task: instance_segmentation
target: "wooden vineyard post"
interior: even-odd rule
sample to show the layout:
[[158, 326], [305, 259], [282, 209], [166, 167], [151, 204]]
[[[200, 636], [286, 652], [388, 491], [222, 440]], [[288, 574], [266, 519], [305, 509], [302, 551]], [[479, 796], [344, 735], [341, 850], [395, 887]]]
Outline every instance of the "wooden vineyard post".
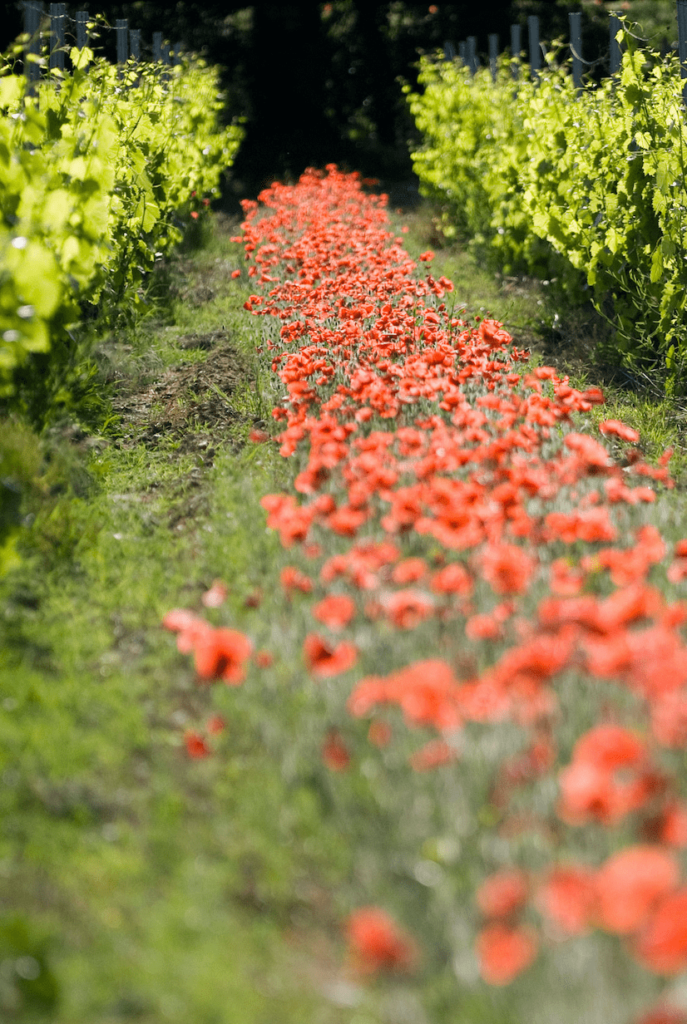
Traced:
[[459, 43], [459, 57], [462, 64], [466, 66], [467, 64], [467, 44], [464, 40]]
[[528, 16], [529, 47], [530, 65], [532, 77], [534, 81], [538, 81], [541, 68], [541, 57], [540, 40], [539, 19], [537, 15]]
[[128, 19], [117, 19], [115, 24], [116, 40], [117, 64], [121, 65], [125, 64], [129, 56], [128, 23]]
[[489, 59], [492, 80], [495, 84], [497, 77], [497, 66], [498, 54], [499, 38], [497, 34], [492, 33], [488, 35]]
[[582, 89], [582, 47], [581, 16], [581, 12], [569, 12], [570, 39], [570, 45], [572, 57], [573, 84], [579, 95]]
[[475, 36], [469, 36], [467, 39], [467, 62], [472, 75], [475, 75], [479, 66], [477, 55], [477, 41]]
[[677, 0], [678, 36], [678, 47], [681, 76], [683, 83], [682, 95], [684, 104], [687, 105], [687, 0]]
[[[26, 55], [40, 56], [40, 26], [43, 9], [43, 4], [34, 0], [24, 0], [24, 33], [29, 37], [26, 47]], [[28, 81], [33, 84], [38, 81], [40, 73], [40, 66], [36, 63], [27, 59], [25, 63], [25, 74]]]
[[141, 30], [131, 30], [129, 34], [129, 46], [130, 56], [132, 60], [139, 62], [141, 55]]
[[64, 49], [65, 43], [66, 7], [65, 3], [51, 3], [49, 8], [50, 24], [50, 42], [49, 65], [50, 69], [58, 69], [63, 71], [65, 67], [65, 56]]
[[[164, 65], [170, 65], [170, 52], [169, 45], [164, 40], [163, 33], [159, 31], [153, 33], [153, 58], [155, 62]], [[169, 73], [163, 70], [160, 77], [161, 82], [166, 82], [169, 78]]]
[[517, 80], [519, 76], [519, 69], [518, 62], [522, 51], [521, 36], [521, 26], [518, 24], [512, 24], [510, 29], [511, 35], [511, 57], [512, 61], [511, 68], [513, 78]]
[[447, 61], [451, 61], [455, 59], [456, 55], [456, 50], [453, 42], [449, 40], [446, 40], [443, 45], [444, 55], [444, 59]]
[[621, 27], [621, 22], [616, 12], [611, 12], [610, 17], [610, 75], [612, 76], [620, 71], [621, 63], [621, 51], [620, 44], [616, 37]]
[[87, 27], [88, 21], [88, 12], [83, 10], [76, 12], [76, 44], [78, 49], [84, 49], [88, 44], [88, 31]]

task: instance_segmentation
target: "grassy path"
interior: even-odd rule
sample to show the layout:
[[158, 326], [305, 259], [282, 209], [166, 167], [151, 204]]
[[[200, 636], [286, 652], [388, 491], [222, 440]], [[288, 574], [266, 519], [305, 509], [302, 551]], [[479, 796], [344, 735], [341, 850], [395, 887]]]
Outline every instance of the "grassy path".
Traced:
[[[292, 474], [272, 443], [251, 443], [249, 432], [266, 428], [279, 383], [261, 374], [255, 352], [271, 328], [243, 311], [251, 282], [230, 276], [242, 263], [242, 248], [229, 240], [233, 226], [218, 225], [207, 248], [183, 258], [174, 271], [173, 315], [104, 341], [101, 362], [115, 388], [119, 421], [101, 436], [56, 432], [44, 445], [51, 458], [37, 469], [36, 517], [29, 531], [23, 565], [0, 583], [0, 822], [0, 1018], [61, 1024], [160, 1024], [301, 1024], [516, 1024], [509, 994], [476, 987], [470, 966], [456, 967], [449, 944], [437, 936], [446, 925], [439, 907], [468, 905], [475, 880], [460, 867], [461, 847], [479, 856], [481, 836], [453, 827], [465, 810], [461, 787], [449, 772], [416, 776], [406, 798], [402, 768], [417, 744], [403, 736], [385, 758], [358, 753], [355, 774], [332, 771], [322, 760], [322, 740], [332, 728], [346, 732], [347, 720], [333, 716], [330, 690], [307, 679], [299, 648], [310, 621], [306, 597], [276, 590], [280, 569], [289, 562], [258, 505], [263, 494], [282, 489]], [[342, 916], [373, 897], [402, 907], [429, 951], [418, 975], [363, 987], [345, 965], [340, 930]], [[268, 669], [252, 664], [244, 687], [201, 687], [159, 624], [166, 611], [180, 605], [234, 625], [275, 658]], [[508, 298], [489, 275], [453, 251], [438, 255], [434, 272], [452, 275], [458, 295], [477, 311]], [[648, 400], [635, 415], [648, 430], [649, 455], [680, 433]], [[208, 738], [216, 757], [190, 760], [184, 740], [187, 729], [202, 731], [219, 715], [225, 727]], [[603, 958], [622, 989], [624, 969], [602, 941], [576, 967], [580, 991], [589, 986], [584, 967]], [[508, 314], [530, 326], [537, 321], [540, 295], [530, 290], [515, 298]], [[230, 590], [222, 613], [202, 608], [201, 597], [219, 576]], [[411, 216], [410, 252], [426, 247], [427, 225]], [[681, 499], [656, 503], [661, 526], [680, 513]], [[494, 755], [486, 748], [474, 751], [474, 774], [486, 773]], [[452, 938], [465, 944], [472, 939], [456, 918]], [[397, 639], [389, 633], [383, 642], [391, 659]], [[484, 793], [483, 824], [494, 814]], [[616, 414], [629, 416], [619, 394]]]
[[[110, 375], [119, 379], [120, 424], [105, 437], [83, 437], [78, 445], [52, 438], [52, 457], [61, 461], [57, 492], [69, 478], [70, 490], [43, 498], [22, 568], [2, 582], [0, 743], [2, 771], [0, 866], [0, 961], [0, 1016], [5, 1020], [41, 1017], [65, 1024], [125, 1021], [300, 1021], [313, 1018], [299, 933], [311, 936], [328, 925], [330, 883], [345, 873], [347, 854], [323, 811], [317, 782], [283, 770], [284, 737], [296, 722], [292, 705], [269, 711], [242, 691], [199, 690], [160, 625], [163, 613], [180, 602], [194, 606], [219, 572], [230, 582], [230, 613], [247, 629], [260, 619], [259, 591], [276, 555], [276, 539], [265, 534], [257, 499], [279, 481], [282, 465], [271, 446], [246, 445], [248, 431], [261, 423], [261, 397], [252, 354], [262, 329], [241, 309], [248, 291], [229, 277], [241, 254], [220, 229], [209, 247], [176, 267], [178, 297], [172, 323], [141, 326], [133, 337], [106, 340]], [[227, 756], [189, 765], [183, 739], [185, 728], [201, 726], [211, 714], [225, 714], [226, 729], [215, 745]], [[271, 640], [278, 646], [279, 621], [264, 630]], [[281, 682], [276, 674], [270, 685], [274, 702]]]

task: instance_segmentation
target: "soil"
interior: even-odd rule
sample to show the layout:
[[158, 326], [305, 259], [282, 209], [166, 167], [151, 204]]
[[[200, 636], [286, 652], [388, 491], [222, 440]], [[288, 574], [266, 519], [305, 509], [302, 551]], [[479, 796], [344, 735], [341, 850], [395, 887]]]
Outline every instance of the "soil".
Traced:
[[118, 444], [124, 447], [140, 442], [155, 448], [165, 439], [177, 441], [181, 452], [197, 451], [211, 461], [216, 443], [231, 438], [235, 425], [254, 420], [232, 407], [231, 396], [238, 383], [246, 378], [247, 373], [240, 355], [236, 352], [224, 331], [219, 330], [206, 334], [190, 334], [178, 340], [179, 347], [185, 350], [202, 350], [208, 353], [205, 360], [173, 366], [152, 383], [147, 383], [138, 390], [117, 395], [113, 401], [114, 411], [121, 417], [122, 431]]

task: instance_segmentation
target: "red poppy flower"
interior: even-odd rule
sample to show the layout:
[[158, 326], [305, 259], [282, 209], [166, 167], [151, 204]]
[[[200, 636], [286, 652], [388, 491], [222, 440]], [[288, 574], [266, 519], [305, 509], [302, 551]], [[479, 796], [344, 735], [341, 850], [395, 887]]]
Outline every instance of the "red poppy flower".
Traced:
[[221, 715], [215, 715], [208, 719], [205, 727], [209, 735], [217, 735], [222, 733], [227, 725]]
[[585, 573], [579, 568], [572, 565], [565, 559], [561, 558], [554, 561], [551, 565], [551, 589], [553, 593], [563, 596], [574, 596], [578, 594], [584, 585]]
[[452, 593], [467, 597], [471, 594], [473, 587], [472, 578], [461, 563], [451, 563], [435, 573], [431, 581], [431, 587], [435, 592], [447, 594]]
[[197, 638], [194, 645], [195, 667], [199, 677], [203, 679], [221, 679], [230, 684], [236, 685], [242, 682], [245, 676], [245, 664], [252, 651], [252, 644], [248, 637], [235, 630], [223, 628], [206, 630]]
[[636, 1024], [687, 1024], [687, 1011], [670, 1006], [664, 1003], [654, 1008], [641, 1016], [636, 1022]]
[[414, 629], [423, 621], [432, 615], [434, 611], [433, 600], [419, 591], [409, 590], [401, 590], [388, 596], [384, 601], [384, 609], [389, 619], [397, 626], [403, 629]]
[[347, 704], [348, 711], [356, 717], [362, 717], [369, 714], [376, 705], [387, 701], [388, 688], [386, 679], [379, 677], [367, 677], [359, 681], [349, 697]]
[[581, 762], [587, 762], [605, 770], [611, 770], [638, 765], [645, 755], [645, 746], [636, 734], [620, 726], [612, 725], [600, 725], [589, 730], [576, 742], [573, 754], [573, 760]]
[[557, 867], [551, 870], [537, 891], [537, 902], [543, 914], [547, 917], [564, 933], [571, 936], [585, 934], [596, 914], [597, 898], [597, 890], [594, 873], [586, 867], [571, 865]]
[[523, 593], [527, 588], [535, 569], [536, 564], [533, 558], [520, 548], [514, 545], [502, 544], [487, 547], [480, 558], [481, 573], [497, 594], [504, 595]]
[[609, 931], [619, 934], [627, 934], [637, 930], [645, 921], [658, 901], [677, 887], [679, 876], [679, 868], [674, 854], [656, 846], [634, 846], [619, 851], [608, 860], [597, 874], [597, 891], [598, 895], [597, 912], [600, 926]]
[[606, 469], [611, 464], [609, 454], [604, 447], [588, 435], [573, 432], [567, 435], [564, 442], [567, 448], [574, 452], [580, 461], [584, 463], [585, 467], [595, 469]]
[[687, 690], [682, 689], [662, 694], [652, 706], [651, 711], [651, 721], [653, 733], [658, 742], [667, 747], [681, 748], [687, 746]]
[[376, 746], [382, 748], [388, 745], [392, 736], [392, 730], [388, 723], [378, 720], [374, 720], [370, 725], [368, 731], [368, 740]]
[[608, 725], [591, 729], [579, 739], [574, 748], [572, 763], [560, 773], [561, 799], [558, 810], [559, 815], [570, 824], [581, 824], [594, 819], [610, 824], [619, 820], [631, 811], [641, 806], [650, 794], [644, 780], [645, 746], [636, 735], [621, 727]]
[[407, 558], [397, 564], [394, 568], [391, 575], [392, 581], [397, 584], [404, 585], [418, 581], [424, 577], [427, 571], [427, 565], [424, 559], [420, 558]]
[[687, 804], [676, 800], [669, 803], [658, 820], [658, 839], [667, 845], [679, 848], [687, 848]]
[[529, 881], [525, 872], [517, 869], [505, 869], [489, 876], [477, 890], [476, 900], [480, 910], [487, 918], [507, 918], [523, 907], [527, 899], [529, 890]]
[[311, 579], [295, 567], [291, 566], [285, 566], [281, 571], [280, 578], [282, 586], [287, 593], [291, 591], [297, 590], [303, 593], [308, 593], [312, 592], [313, 586]]
[[312, 674], [321, 678], [338, 675], [353, 667], [357, 660], [357, 649], [352, 643], [342, 642], [337, 645], [331, 645], [320, 636], [316, 634], [308, 634], [305, 639], [303, 647], [307, 665]]
[[654, 911], [636, 941], [634, 947], [636, 954], [643, 964], [656, 973], [669, 975], [679, 973], [687, 967], [687, 889], [683, 888], [665, 897]]
[[611, 419], [603, 421], [599, 425], [599, 430], [606, 436], [614, 436], [626, 441], [633, 443], [639, 442], [640, 436], [638, 432], [620, 421]]
[[343, 771], [348, 768], [350, 761], [350, 755], [346, 746], [337, 730], [331, 729], [328, 733], [322, 748], [322, 756], [323, 762], [330, 770], [338, 772]]
[[191, 653], [199, 639], [207, 632], [213, 630], [209, 624], [192, 613], [183, 609], [174, 609], [166, 614], [162, 621], [163, 627], [177, 634], [177, 647], [180, 653], [187, 654]]
[[494, 640], [500, 637], [502, 630], [501, 624], [497, 621], [493, 615], [485, 614], [479, 614], [471, 616], [467, 621], [465, 628], [465, 635], [471, 640]]
[[355, 614], [355, 602], [346, 595], [329, 595], [313, 607], [312, 613], [315, 618], [331, 629], [336, 630], [342, 629], [349, 624]]
[[202, 595], [201, 600], [204, 606], [209, 608], [220, 607], [226, 599], [228, 592], [228, 587], [221, 580], [215, 580], [210, 588]]
[[388, 702], [398, 703], [403, 710], [406, 720], [412, 725], [431, 725], [440, 730], [449, 732], [458, 728], [462, 722], [458, 704], [460, 692], [450, 665], [438, 659], [414, 663], [389, 677], [386, 683], [384, 699]]
[[480, 965], [480, 971], [484, 980], [491, 985], [502, 986], [508, 985], [534, 961], [538, 950], [538, 941], [533, 930], [522, 926], [514, 927], [499, 922], [495, 922], [484, 927], [478, 935], [476, 949]]
[[210, 755], [211, 751], [202, 736], [196, 731], [190, 729], [185, 732], [184, 737], [187, 752], [189, 756], [194, 759], [202, 759]]
[[410, 972], [417, 962], [417, 951], [414, 943], [407, 933], [402, 930], [390, 915], [380, 908], [370, 906], [359, 908], [350, 915], [346, 924], [346, 932], [350, 949], [357, 967], [361, 973], [369, 974], [381, 972]]
[[455, 761], [457, 757], [457, 750], [442, 739], [436, 739], [428, 742], [410, 757], [409, 762], [414, 771], [419, 772], [429, 771]]

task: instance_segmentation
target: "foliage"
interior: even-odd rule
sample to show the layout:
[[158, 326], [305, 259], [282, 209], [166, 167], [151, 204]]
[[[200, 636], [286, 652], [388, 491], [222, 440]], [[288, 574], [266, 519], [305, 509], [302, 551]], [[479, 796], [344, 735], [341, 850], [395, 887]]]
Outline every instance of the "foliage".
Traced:
[[[182, 238], [182, 214], [188, 214], [196, 196], [215, 192], [223, 169], [231, 164], [243, 133], [239, 126], [218, 130], [217, 117], [221, 105], [216, 72], [199, 60], [168, 71], [157, 65], [129, 65], [123, 72], [87, 51], [72, 50], [73, 73], [52, 75], [32, 90], [23, 76], [11, 74], [18, 47], [3, 57], [0, 81], [0, 397], [11, 400], [17, 394], [18, 371], [29, 403], [37, 390], [68, 361], [77, 343], [75, 333], [85, 304], [97, 304], [111, 311], [142, 303], [141, 283], [156, 259]], [[52, 401], [64, 400], [58, 389]]]
[[673, 55], [661, 60], [638, 49], [628, 33], [620, 77], [575, 95], [567, 66], [557, 66], [552, 55], [537, 84], [522, 73], [516, 85], [503, 64], [495, 85], [484, 70], [473, 79], [463, 67], [424, 60], [421, 75], [425, 94], [410, 94], [409, 103], [426, 141], [412, 157], [426, 193], [443, 199], [449, 220], [464, 231], [486, 241], [506, 267], [519, 266], [539, 275], [564, 271], [568, 287], [575, 290], [575, 275], [583, 276], [598, 309], [612, 318], [616, 338], [613, 355], [631, 366], [658, 366], [666, 372], [672, 387], [681, 377], [687, 345], [683, 322], [687, 305], [684, 224], [687, 195], [684, 183], [686, 130], [682, 114], [680, 73]]
[[523, 115], [535, 89], [528, 79], [522, 77], [515, 91], [509, 65], [501, 63], [496, 86], [492, 87], [486, 70], [479, 71], [474, 81], [467, 68], [456, 62], [439, 62], [426, 58], [421, 63], [419, 82], [425, 87], [422, 94], [415, 94], [406, 86], [410, 108], [423, 138], [423, 146], [412, 154], [415, 172], [419, 175], [423, 194], [439, 202], [443, 209], [441, 225], [444, 234], [450, 238], [457, 233], [472, 238], [478, 247], [487, 243], [506, 273], [528, 270], [546, 276], [551, 269], [552, 251], [533, 234], [524, 201], [521, 170], [527, 162], [530, 142], [524, 130]]
[[0, 444], [0, 577], [17, 565], [19, 560], [16, 551], [16, 544], [22, 517], [21, 513], [22, 497], [27, 488], [32, 486], [38, 473], [40, 460], [36, 440], [29, 430], [21, 424], [5, 420], [0, 420], [0, 436], [2, 440]]

